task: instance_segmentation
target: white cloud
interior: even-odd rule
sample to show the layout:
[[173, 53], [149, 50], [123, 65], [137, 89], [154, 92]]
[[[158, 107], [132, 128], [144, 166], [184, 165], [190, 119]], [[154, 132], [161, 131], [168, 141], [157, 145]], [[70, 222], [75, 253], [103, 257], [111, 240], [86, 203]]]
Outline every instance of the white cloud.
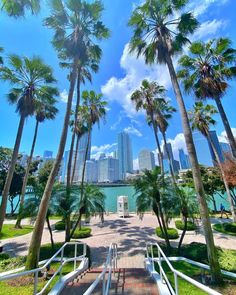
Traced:
[[[223, 142], [228, 143], [228, 141], [227, 136], [225, 131], [222, 131], [220, 135], [218, 135], [218, 138], [220, 142]], [[231, 128], [232, 132], [234, 136], [235, 138], [236, 136], [236, 128]]]
[[117, 144], [118, 143], [113, 143], [111, 144], [106, 144], [99, 146], [94, 145], [94, 146], [91, 147], [91, 155], [92, 153], [91, 157], [97, 159], [98, 159], [101, 153], [107, 153], [105, 154], [110, 155], [109, 151], [114, 148]]
[[124, 131], [130, 134], [132, 134], [138, 137], [142, 137], [143, 136], [141, 132], [133, 126], [129, 126], [125, 128], [124, 127]]
[[[62, 92], [60, 92], [59, 96], [61, 101], [64, 103], [67, 103], [68, 101], [68, 92], [65, 88]], [[72, 104], [75, 105], [75, 94], [74, 92]]]
[[192, 38], [192, 40], [197, 40], [202, 39], [205, 37], [212, 37], [216, 35], [219, 31], [221, 29], [226, 27], [227, 23], [227, 21], [225, 20], [220, 20], [212, 19], [214, 20], [210, 21], [203, 22], [193, 35]]
[[192, 0], [189, 5], [189, 7], [193, 12], [196, 17], [205, 13], [206, 13], [209, 8], [214, 4], [218, 5], [219, 6], [224, 5], [229, 0], [200, 0], [202, 1], [196, 0]]
[[133, 160], [133, 169], [135, 170], [139, 170], [139, 165], [138, 158], [137, 158]]
[[146, 65], [143, 56], [137, 59], [135, 54], [129, 54], [128, 44], [126, 44], [124, 48], [123, 53], [120, 60], [120, 64], [121, 68], [125, 71], [125, 76], [122, 78], [112, 77], [108, 80], [106, 84], [102, 86], [101, 91], [106, 97], [109, 101], [114, 101], [120, 104], [128, 117], [133, 117], [137, 115], [137, 113], [133, 104], [130, 99], [132, 92], [139, 87], [143, 79], [153, 80], [157, 80], [160, 84], [165, 86], [167, 88], [171, 86], [169, 75], [165, 65], [158, 65], [152, 66]]

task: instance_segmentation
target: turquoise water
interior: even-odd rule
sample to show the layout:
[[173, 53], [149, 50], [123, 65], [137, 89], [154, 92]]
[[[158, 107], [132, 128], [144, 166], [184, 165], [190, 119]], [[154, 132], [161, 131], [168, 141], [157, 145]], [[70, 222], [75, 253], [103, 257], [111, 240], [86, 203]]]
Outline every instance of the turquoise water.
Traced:
[[[136, 207], [135, 202], [136, 199], [134, 195], [135, 191], [133, 186], [118, 186], [120, 187], [114, 186], [116, 187], [104, 187], [100, 189], [104, 192], [106, 196], [105, 203], [105, 207], [106, 211], [113, 212], [117, 212], [117, 197], [122, 195], [127, 196], [128, 196], [129, 206], [129, 210], [130, 212], [134, 212], [136, 211]], [[217, 208], [219, 211], [220, 205], [221, 202], [224, 205], [227, 210], [229, 210], [229, 204], [227, 200], [226, 199], [222, 199], [219, 195], [216, 195], [216, 200]], [[8, 201], [7, 208], [7, 213], [10, 213], [10, 204]], [[213, 205], [210, 201], [209, 206], [212, 210], [213, 209]], [[18, 198], [15, 199], [16, 203]]]

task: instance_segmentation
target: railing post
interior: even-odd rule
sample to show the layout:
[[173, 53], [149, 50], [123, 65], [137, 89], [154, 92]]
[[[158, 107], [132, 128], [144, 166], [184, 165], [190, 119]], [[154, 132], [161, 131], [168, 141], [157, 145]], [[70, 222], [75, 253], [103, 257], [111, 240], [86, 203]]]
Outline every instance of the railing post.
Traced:
[[161, 266], [162, 266], [161, 261], [161, 254], [158, 246], [158, 259], [159, 269], [161, 281], [163, 284], [163, 278]]
[[37, 293], [38, 279], [38, 271], [36, 271], [34, 275], [34, 293], [32, 294], [36, 295]]
[[152, 263], [153, 273], [155, 271], [154, 258], [153, 249], [153, 245], [151, 245], [151, 251]]
[[174, 271], [174, 275], [175, 287], [175, 294], [178, 295], [178, 277], [176, 273]]
[[106, 285], [106, 273], [105, 271], [103, 277], [102, 290], [102, 294], [105, 295]]
[[76, 244], [78, 243], [74, 244], [75, 248], [74, 259], [74, 272], [76, 270], [77, 256], [77, 248], [78, 244]]
[[[64, 246], [61, 251], [61, 265], [63, 264], [64, 252]], [[61, 266], [60, 273], [59, 279], [61, 280], [62, 274], [62, 268]]]

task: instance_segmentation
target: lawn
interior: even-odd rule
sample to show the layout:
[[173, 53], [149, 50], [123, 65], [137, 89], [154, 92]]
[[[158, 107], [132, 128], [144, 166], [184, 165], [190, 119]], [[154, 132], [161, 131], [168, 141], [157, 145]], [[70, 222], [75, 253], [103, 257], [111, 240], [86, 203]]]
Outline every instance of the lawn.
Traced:
[[236, 236], [236, 223], [218, 223], [220, 224], [215, 224], [213, 225], [213, 229], [219, 232], [230, 235], [235, 236]]
[[0, 240], [11, 238], [23, 235], [30, 233], [33, 229], [33, 226], [28, 225], [22, 226], [22, 229], [17, 229], [13, 227], [16, 225], [12, 224], [4, 224], [3, 227], [2, 232], [0, 234]]

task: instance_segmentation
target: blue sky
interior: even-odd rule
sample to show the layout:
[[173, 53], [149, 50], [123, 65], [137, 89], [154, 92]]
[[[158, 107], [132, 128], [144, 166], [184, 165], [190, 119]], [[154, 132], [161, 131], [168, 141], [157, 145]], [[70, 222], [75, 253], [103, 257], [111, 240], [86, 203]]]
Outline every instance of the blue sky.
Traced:
[[[109, 110], [107, 114], [106, 124], [101, 124], [100, 129], [94, 128], [92, 142], [92, 155], [97, 156], [99, 152], [111, 153], [116, 147], [117, 135], [119, 131], [126, 130], [132, 136], [134, 160], [141, 148], [156, 149], [152, 131], [146, 124], [143, 115], [135, 112], [129, 98], [132, 91], [138, 87], [144, 78], [157, 81], [168, 89], [167, 95], [171, 99], [173, 106], [177, 107], [174, 95], [172, 91], [168, 73], [165, 66], [156, 66], [150, 67], [145, 65], [144, 61], [128, 54], [127, 45], [132, 33], [127, 23], [132, 10], [140, 1], [114, 0], [103, 0], [104, 6], [103, 22], [111, 29], [111, 38], [101, 43], [103, 54], [99, 73], [93, 76], [93, 84], [87, 83], [82, 89], [93, 89], [104, 94], [104, 98], [108, 101]], [[67, 72], [59, 67], [56, 53], [51, 44], [52, 32], [42, 25], [42, 19], [50, 13], [49, 8], [43, 3], [43, 9], [40, 15], [17, 19], [9, 18], [1, 12], [0, 17], [0, 46], [4, 47], [6, 54], [15, 53], [28, 56], [38, 55], [42, 57], [44, 61], [53, 67], [55, 76], [58, 81], [57, 85], [61, 94], [58, 101], [59, 114], [54, 121], [41, 124], [35, 151], [35, 155], [42, 155], [44, 150], [52, 150], [56, 156], [66, 105], [65, 101], [68, 88]], [[226, 36], [232, 39], [234, 48], [236, 45], [236, 39], [235, 22], [236, 0], [192, 0], [189, 5], [201, 24], [198, 30], [191, 38], [195, 40], [201, 39], [205, 40], [219, 36]], [[0, 82], [0, 94], [1, 100], [0, 109], [1, 113], [0, 120], [0, 146], [13, 147], [19, 119], [14, 106], [8, 104], [5, 95], [10, 87], [6, 83]], [[177, 150], [181, 147], [185, 148], [184, 139], [179, 114], [175, 113], [166, 136], [172, 143], [175, 157], [177, 158]], [[231, 86], [223, 101], [225, 109], [232, 127], [236, 127], [235, 102], [236, 81], [231, 81]], [[29, 118], [25, 127], [20, 150], [22, 152], [29, 152], [31, 144], [35, 122], [33, 118]], [[217, 122], [216, 130], [219, 136], [224, 140], [223, 128], [220, 118], [216, 116]], [[193, 103], [193, 98], [185, 95], [186, 107], [190, 108]], [[67, 147], [69, 146], [70, 134], [67, 140]]]

